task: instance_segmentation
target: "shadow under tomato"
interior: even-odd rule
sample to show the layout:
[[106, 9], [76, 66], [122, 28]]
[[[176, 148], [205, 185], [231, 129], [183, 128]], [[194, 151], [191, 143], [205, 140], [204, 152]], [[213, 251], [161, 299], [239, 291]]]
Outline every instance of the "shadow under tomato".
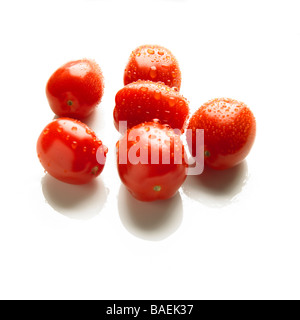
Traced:
[[118, 198], [118, 207], [120, 218], [125, 228], [136, 237], [146, 240], [153, 241], [160, 241], [170, 236], [180, 227], [183, 217], [183, 209], [181, 195], [178, 193], [171, 199], [152, 202], [142, 202], [137, 200], [129, 193], [124, 185], [121, 185]]
[[242, 190], [248, 179], [248, 171], [247, 162], [243, 161], [242, 163], [230, 169], [219, 171], [206, 167], [201, 175], [195, 176], [188, 176], [182, 187], [184, 193], [190, 198], [210, 207], [222, 207], [230, 204], [234, 202], [237, 196]]
[[108, 191], [105, 187], [100, 177], [99, 178], [86, 185], [74, 185], [63, 183], [47, 174], [41, 180], [43, 194], [47, 202], [54, 210], [67, 217], [72, 219], [83, 220], [87, 220], [91, 219], [100, 213], [107, 199]]

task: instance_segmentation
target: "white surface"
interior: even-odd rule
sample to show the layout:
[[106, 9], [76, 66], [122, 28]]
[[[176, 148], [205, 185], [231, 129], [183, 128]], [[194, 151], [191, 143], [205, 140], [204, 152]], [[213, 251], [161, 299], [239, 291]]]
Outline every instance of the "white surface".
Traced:
[[[1, 202], [0, 225], [0, 298], [57, 299], [276, 299], [300, 298], [299, 247], [300, 242], [299, 189], [299, 118], [300, 29], [298, 1], [161, 1], [61, 1], [0, 1], [1, 59], [0, 77], [1, 103]], [[257, 119], [257, 139], [250, 155], [240, 167], [219, 174], [209, 171], [202, 176], [189, 178], [175, 198], [164, 203], [144, 204], [133, 200], [120, 184], [115, 165], [114, 147], [119, 136], [113, 125], [114, 96], [122, 86], [123, 71], [130, 53], [136, 46], [147, 43], [163, 45], [171, 50], [179, 60], [183, 79], [181, 93], [189, 99], [192, 111], [211, 98], [226, 96], [244, 101], [253, 111]], [[45, 96], [45, 84], [52, 72], [65, 62], [83, 57], [94, 58], [102, 68], [106, 85], [104, 98], [97, 112], [88, 122], [109, 148], [108, 160], [104, 171], [97, 183], [84, 187], [67, 186], [45, 175], [37, 158], [35, 148], [37, 138], [44, 127], [53, 117]], [[152, 211], [156, 214], [148, 227], [140, 215]], [[165, 218], [158, 218], [161, 211], [165, 211]]]

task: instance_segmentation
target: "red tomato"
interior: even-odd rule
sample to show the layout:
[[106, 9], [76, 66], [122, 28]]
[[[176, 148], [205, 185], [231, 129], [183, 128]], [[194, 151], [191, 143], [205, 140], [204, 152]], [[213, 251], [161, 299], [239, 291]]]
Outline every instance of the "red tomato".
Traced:
[[155, 45], [144, 45], [139, 47], [132, 52], [125, 70], [124, 75], [124, 84], [126, 85], [132, 82], [139, 80], [149, 80], [157, 82], [163, 82], [167, 85], [171, 87], [175, 87], [180, 91], [181, 81], [181, 72], [177, 61], [172, 53], [167, 49], [161, 46]]
[[196, 150], [196, 129], [204, 129], [204, 158], [205, 164], [212, 168], [221, 170], [232, 167], [243, 161], [250, 151], [255, 139], [256, 131], [256, 122], [254, 116], [248, 107], [243, 103], [232, 99], [223, 98], [212, 100], [206, 103], [199, 108], [190, 119], [188, 129], [192, 129], [192, 140], [187, 142], [193, 156], [195, 156]]
[[61, 118], [53, 121], [45, 127], [38, 140], [37, 145], [37, 152], [41, 163], [47, 172], [52, 176], [61, 181], [72, 184], [84, 184], [89, 182], [100, 175], [104, 167], [106, 156], [108, 150], [96, 136], [95, 133], [84, 124], [77, 120], [65, 118]]
[[140, 124], [128, 130], [126, 134], [121, 138], [117, 144], [117, 161], [118, 171], [121, 179], [131, 194], [137, 199], [141, 201], [151, 201], [170, 198], [175, 195], [177, 191], [186, 179], [186, 175], [187, 167], [184, 148], [179, 135], [175, 134], [173, 130], [168, 127], [157, 122], [150, 122]]
[[50, 106], [55, 114], [61, 117], [68, 117], [80, 119], [84, 118], [91, 114], [102, 99], [104, 88], [104, 82], [102, 73], [100, 68], [95, 61], [86, 59], [68, 62], [57, 70], [49, 79], [46, 88], [46, 93]]
[[117, 93], [115, 99], [116, 105], [114, 111], [114, 120], [117, 130], [119, 130], [119, 121], [127, 121], [127, 127], [130, 128], [140, 123], [150, 121], [154, 119], [159, 119], [162, 124], [168, 124], [174, 129], [178, 129], [183, 132], [189, 112], [189, 106], [188, 101], [175, 90], [169, 87], [164, 84], [150, 81], [143, 81], [141, 80], [127, 85]]

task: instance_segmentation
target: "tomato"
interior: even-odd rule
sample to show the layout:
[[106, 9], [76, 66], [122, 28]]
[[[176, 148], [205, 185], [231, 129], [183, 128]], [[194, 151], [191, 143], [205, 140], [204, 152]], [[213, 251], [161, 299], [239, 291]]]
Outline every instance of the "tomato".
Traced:
[[61, 118], [53, 121], [45, 127], [38, 140], [37, 145], [37, 150], [38, 156], [42, 165], [49, 174], [55, 178], [64, 182], [72, 184], [84, 184], [89, 182], [100, 175], [104, 167], [106, 158], [106, 154], [108, 150], [96, 136], [95, 134], [89, 127], [77, 120], [66, 118]]
[[46, 93], [49, 104], [55, 114], [61, 117], [69, 117], [79, 119], [89, 116], [100, 102], [102, 98], [104, 90], [104, 82], [103, 75], [99, 66], [94, 60], [83, 59], [82, 60], [72, 61], [65, 64], [52, 74], [46, 86]]
[[127, 121], [127, 127], [130, 128], [140, 123], [150, 121], [154, 119], [159, 119], [162, 124], [168, 124], [174, 129], [184, 130], [189, 113], [189, 105], [187, 100], [179, 94], [179, 92], [161, 83], [140, 80], [127, 85], [118, 92], [115, 99], [116, 105], [114, 111], [114, 117], [115, 127], [120, 131], [119, 124], [120, 121]]
[[196, 150], [196, 129], [204, 129], [204, 161], [206, 165], [212, 168], [220, 170], [230, 168], [240, 163], [248, 154], [254, 142], [256, 133], [256, 122], [253, 114], [249, 108], [243, 103], [232, 99], [224, 98], [220, 98], [209, 101], [200, 107], [192, 116], [189, 123], [188, 128], [192, 130], [192, 139], [188, 142], [189, 148], [193, 156], [195, 156]]
[[124, 73], [124, 84], [126, 85], [132, 82], [139, 80], [149, 80], [157, 82], [163, 82], [167, 85], [171, 87], [175, 87], [180, 91], [181, 81], [181, 73], [178, 62], [172, 53], [167, 49], [161, 46], [155, 45], [143, 45], [134, 50], [131, 54]]
[[179, 136], [170, 128], [157, 122], [146, 122], [138, 125], [128, 130], [124, 136], [117, 142], [117, 165], [119, 174], [122, 181], [132, 195], [137, 199], [141, 201], [152, 201], [170, 198], [175, 195], [177, 191], [186, 179], [187, 171], [187, 164], [185, 150]]

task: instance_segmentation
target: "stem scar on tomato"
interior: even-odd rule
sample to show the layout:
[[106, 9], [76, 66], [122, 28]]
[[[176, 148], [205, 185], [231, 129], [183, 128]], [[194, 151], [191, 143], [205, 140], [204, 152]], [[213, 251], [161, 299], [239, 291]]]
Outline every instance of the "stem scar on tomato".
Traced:
[[162, 187], [159, 185], [157, 185], [153, 187], [153, 190], [157, 192], [161, 191]]
[[211, 154], [210, 153], [207, 149], [204, 153], [205, 157], [210, 157]]
[[68, 100], [67, 102], [68, 106], [72, 106], [73, 105], [73, 101], [72, 100]]
[[94, 175], [96, 175], [99, 170], [99, 168], [100, 167], [96, 166], [92, 168], [91, 173]]

